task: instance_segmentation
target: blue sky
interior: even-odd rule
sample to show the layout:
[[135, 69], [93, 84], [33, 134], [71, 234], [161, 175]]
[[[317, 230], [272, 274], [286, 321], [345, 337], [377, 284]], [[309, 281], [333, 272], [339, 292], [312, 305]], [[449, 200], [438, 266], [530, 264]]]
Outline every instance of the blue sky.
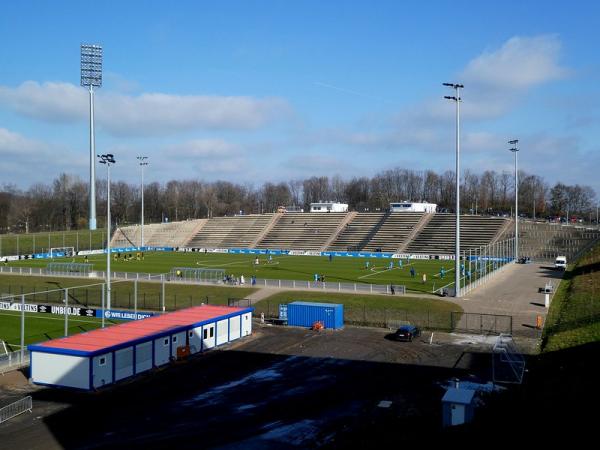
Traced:
[[598, 51], [600, 7], [597, 2], [363, 2], [341, 1], [101, 2], [3, 2], [0, 17], [0, 169], [0, 183], [12, 183], [24, 188], [35, 182], [47, 182], [63, 171], [87, 178], [88, 164], [87, 92], [79, 86], [79, 43], [101, 43], [104, 48], [104, 84], [96, 96], [97, 151], [114, 153], [118, 161], [114, 177], [132, 182], [139, 178], [135, 155], [151, 156], [147, 179], [163, 182], [174, 178], [223, 179], [243, 183], [282, 181], [314, 175], [367, 176], [393, 166], [441, 171], [454, 168], [454, 106], [441, 98], [447, 93], [440, 83], [447, 81], [463, 82], [463, 168], [475, 171], [513, 169], [506, 140], [520, 138], [520, 166], [553, 182], [582, 183], [600, 190], [600, 179], [595, 172], [600, 162], [600, 90], [596, 83], [600, 74]]

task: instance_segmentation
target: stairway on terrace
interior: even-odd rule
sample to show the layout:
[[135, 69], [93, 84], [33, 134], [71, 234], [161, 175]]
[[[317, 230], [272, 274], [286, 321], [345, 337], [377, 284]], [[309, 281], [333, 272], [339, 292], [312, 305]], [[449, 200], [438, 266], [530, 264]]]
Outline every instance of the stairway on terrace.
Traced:
[[361, 251], [373, 237], [379, 227], [385, 219], [386, 213], [358, 213], [352, 221], [348, 223], [327, 250], [340, 251]]
[[319, 250], [336, 231], [338, 227], [345, 217], [347, 213], [293, 213], [289, 212], [283, 214], [279, 220], [258, 244], [256, 248], [262, 248], [292, 250]]
[[420, 221], [424, 213], [418, 212], [396, 212], [396, 213], [386, 213], [384, 220], [376, 230], [373, 236], [363, 248], [363, 250], [368, 251], [396, 252], [399, 247], [404, 243], [411, 233], [414, 228]]

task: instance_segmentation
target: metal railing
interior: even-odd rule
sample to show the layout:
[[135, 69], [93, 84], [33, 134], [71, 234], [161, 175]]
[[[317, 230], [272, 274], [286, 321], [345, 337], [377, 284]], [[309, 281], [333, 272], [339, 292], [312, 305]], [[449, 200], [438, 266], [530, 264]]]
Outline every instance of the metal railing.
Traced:
[[[248, 278], [244, 286], [251, 287], [272, 287], [286, 289], [325, 290], [331, 291], [382, 294], [392, 294], [392, 286], [394, 293], [401, 295], [406, 294], [406, 286], [402, 285], [383, 285], [360, 283], [322, 282], [318, 281], [266, 279], [257, 278], [254, 285]], [[172, 282], [184, 284], [215, 285], [215, 284], [240, 285], [234, 282], [225, 283], [221, 280], [205, 281], [189, 279], [181, 279], [169, 274], [122, 272], [111, 272], [112, 278], [127, 281], [159, 281]], [[93, 271], [87, 274], [76, 272], [50, 272], [43, 268], [27, 267], [9, 267], [0, 266], [0, 273], [18, 274], [19, 275], [64, 276], [80, 278], [105, 278], [105, 271]]]
[[11, 352], [0, 355], [0, 374], [10, 371], [15, 370], [19, 368], [24, 367], [29, 365], [29, 352], [14, 351], [16, 352]]
[[23, 413], [28, 412], [32, 412], [32, 399], [31, 395], [26, 397], [8, 405], [4, 407], [0, 408], [0, 424]]

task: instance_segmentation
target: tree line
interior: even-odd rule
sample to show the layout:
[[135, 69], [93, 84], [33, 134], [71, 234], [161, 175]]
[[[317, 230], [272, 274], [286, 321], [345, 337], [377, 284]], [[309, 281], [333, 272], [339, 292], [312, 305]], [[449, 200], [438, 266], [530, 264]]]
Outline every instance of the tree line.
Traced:
[[[308, 211], [310, 203], [322, 201], [337, 201], [348, 204], [351, 211], [385, 211], [391, 202], [407, 200], [435, 202], [441, 210], [453, 212], [455, 201], [455, 172], [420, 171], [395, 168], [378, 173], [372, 177], [357, 177], [345, 179], [337, 175], [332, 177], [322, 176], [277, 183], [267, 182], [259, 186], [234, 183], [229, 181], [173, 180], [163, 184], [154, 181], [144, 186], [145, 222], [173, 221], [229, 215], [274, 212], [279, 206], [294, 207]], [[0, 232], [27, 232], [78, 229], [86, 228], [88, 220], [88, 187], [86, 182], [74, 175], [62, 174], [49, 184], [37, 183], [25, 191], [8, 184], [0, 188]], [[592, 212], [595, 220], [596, 200], [594, 191], [590, 186], [558, 184], [551, 186], [540, 176], [519, 172], [519, 212], [531, 217], [576, 215], [586, 217]], [[514, 203], [514, 178], [512, 173], [488, 171], [478, 174], [465, 170], [461, 180], [461, 213], [494, 214], [511, 214]], [[114, 225], [140, 223], [141, 205], [141, 186], [116, 180], [111, 185], [111, 212]], [[96, 187], [98, 227], [104, 226], [106, 213], [106, 180], [99, 180]]]

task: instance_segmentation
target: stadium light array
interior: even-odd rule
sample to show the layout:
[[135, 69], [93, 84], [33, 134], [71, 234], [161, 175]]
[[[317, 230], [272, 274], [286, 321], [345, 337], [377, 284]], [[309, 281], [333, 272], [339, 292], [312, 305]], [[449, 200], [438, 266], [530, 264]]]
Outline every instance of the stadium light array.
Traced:
[[137, 156], [138, 161], [139, 159], [139, 164], [141, 168], [141, 240], [140, 247], [144, 247], [144, 167], [149, 165], [148, 161], [147, 163], [148, 157], [146, 156]]
[[461, 272], [460, 251], [460, 102], [461, 104], [460, 89], [464, 89], [464, 85], [455, 83], [443, 83], [443, 86], [449, 87], [455, 90], [455, 96], [444, 96], [445, 99], [451, 100], [456, 103], [456, 182], [456, 227], [455, 250], [455, 297], [460, 297], [461, 295], [460, 280], [462, 271]]
[[96, 206], [95, 183], [96, 179], [95, 168], [95, 141], [94, 118], [94, 88], [100, 88], [102, 85], [102, 61], [103, 51], [102, 46], [94, 44], [81, 44], [81, 86], [87, 87], [89, 91], [90, 107], [90, 176], [89, 199], [89, 230], [96, 230]]
[[108, 310], [111, 310], [111, 276], [110, 274], [111, 250], [110, 242], [111, 238], [111, 225], [110, 202], [111, 198], [110, 193], [111, 180], [110, 182], [110, 166], [116, 163], [113, 154], [105, 154], [101, 155], [97, 155], [101, 164], [105, 164], [107, 168], [107, 260], [106, 283], [106, 305]]
[[515, 181], [515, 233], [514, 256], [514, 260], [517, 261], [519, 252], [518, 241], [518, 222], [519, 220], [518, 209], [518, 151], [519, 151], [517, 146], [519, 139], [507, 141], [512, 147], [508, 150], [514, 153], [514, 169], [515, 173], [514, 177]]

